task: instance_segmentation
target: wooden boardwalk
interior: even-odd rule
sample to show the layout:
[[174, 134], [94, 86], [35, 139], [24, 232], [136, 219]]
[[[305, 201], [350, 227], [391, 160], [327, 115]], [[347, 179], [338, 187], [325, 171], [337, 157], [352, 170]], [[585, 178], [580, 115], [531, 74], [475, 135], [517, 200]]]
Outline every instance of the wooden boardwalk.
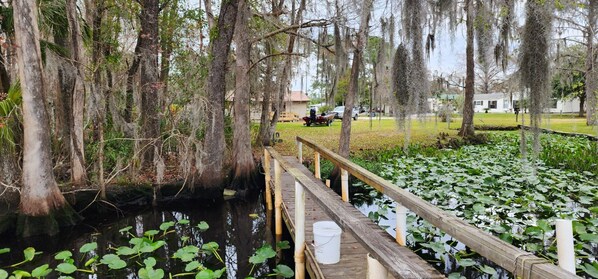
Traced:
[[[341, 240], [341, 259], [339, 263], [330, 265], [316, 263], [313, 242], [313, 223], [318, 221], [333, 220], [314, 200], [307, 192], [305, 199], [305, 223], [306, 263], [306, 268], [311, 278], [367, 278], [367, 250], [351, 233], [343, 232]], [[294, 236], [294, 224], [295, 196], [294, 192], [295, 178], [286, 172], [282, 173], [282, 216], [291, 236]], [[408, 261], [411, 269], [417, 271], [419, 278], [441, 278], [445, 277], [409, 249], [396, 244], [400, 253], [397, 257], [397, 261]], [[366, 217], [349, 203], [343, 203], [344, 207], [359, 219], [360, 223], [365, 224], [370, 230], [372, 239], [385, 239], [394, 244], [395, 240], [386, 232]], [[306, 168], [293, 157], [285, 156], [284, 159], [294, 167], [300, 170], [327, 191], [341, 199], [338, 195], [328, 188]]]

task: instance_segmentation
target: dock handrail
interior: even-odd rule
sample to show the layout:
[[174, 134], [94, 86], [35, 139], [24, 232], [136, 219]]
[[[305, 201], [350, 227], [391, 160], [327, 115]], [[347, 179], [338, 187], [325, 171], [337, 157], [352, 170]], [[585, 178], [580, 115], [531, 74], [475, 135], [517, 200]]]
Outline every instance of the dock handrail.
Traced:
[[370, 172], [364, 168], [342, 157], [334, 152], [311, 141], [297, 136], [298, 145], [304, 144], [314, 150], [318, 157], [323, 157], [360, 180], [379, 191], [453, 237], [481, 255], [510, 272], [516, 277], [527, 278], [553, 278], [557, 279], [570, 278], [582, 278], [553, 264], [547, 260], [538, 257], [503, 241], [497, 237], [479, 229], [450, 213], [446, 212], [417, 196]]
[[[274, 159], [275, 178], [271, 178], [268, 170], [266, 170], [266, 181], [274, 181], [275, 191], [275, 198], [280, 196], [280, 177], [276, 178], [281, 173], [283, 169], [295, 179], [295, 217], [298, 221], [295, 230], [295, 268], [296, 278], [303, 278], [304, 267], [304, 229], [300, 223], [304, 221], [303, 203], [304, 199], [303, 192], [309, 193], [315, 202], [320, 205], [337, 224], [346, 231], [352, 234], [368, 251], [371, 257], [377, 260], [385, 267], [387, 272], [395, 278], [445, 278], [441, 273], [434, 274], [418, 266], [409, 264], [408, 258], [400, 256], [406, 253], [389, 238], [375, 238], [371, 237], [372, 228], [348, 211], [352, 206], [338, 198], [331, 190], [320, 185], [315, 178], [307, 175], [284, 159], [277, 151], [270, 147], [265, 147], [265, 153], [268, 163], [267, 169], [270, 165], [270, 156]], [[277, 234], [280, 212], [280, 199], [275, 204], [277, 224]]]

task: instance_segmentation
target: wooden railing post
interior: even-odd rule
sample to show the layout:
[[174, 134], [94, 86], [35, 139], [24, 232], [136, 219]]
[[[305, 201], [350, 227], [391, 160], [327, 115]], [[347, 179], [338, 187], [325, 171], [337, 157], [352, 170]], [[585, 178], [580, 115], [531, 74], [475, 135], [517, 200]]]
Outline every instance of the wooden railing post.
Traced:
[[294, 255], [295, 265], [295, 278], [300, 279], [305, 279], [305, 196], [303, 186], [299, 181], [295, 181], [295, 251]]
[[297, 141], [298, 153], [298, 157], [297, 157], [301, 165], [302, 163], [303, 165], [303, 161], [302, 146], [303, 144], [301, 143], [303, 142]]
[[272, 202], [271, 183], [271, 172], [270, 159], [270, 155], [266, 148], [265, 150], [264, 148], [264, 158], [263, 163], [266, 187], [265, 188], [265, 195], [267, 210], [270, 211], [273, 209]]
[[279, 161], [275, 159], [274, 162], [275, 178], [274, 176], [275, 192], [275, 234], [277, 238], [282, 237], [282, 191], [281, 186], [282, 180], [281, 182], [282, 169]]
[[349, 178], [348, 171], [344, 169], [341, 169], [341, 184], [342, 196], [341, 196], [343, 201], [348, 202], [349, 200], [349, 184], [348, 180]]
[[397, 203], [396, 210], [395, 208], [396, 214], [396, 240], [398, 244], [402, 246], [406, 246], [407, 219], [406, 217], [407, 215], [407, 208]]
[[574, 274], [576, 273], [575, 262], [574, 242], [572, 224], [572, 220], [556, 219], [556, 226], [557, 254], [559, 266], [560, 267]]
[[320, 153], [316, 151], [315, 153], [314, 151], [314, 173], [316, 178], [321, 179], [320, 159]]
[[368, 253], [367, 256], [367, 279], [385, 279], [389, 277], [387, 269], [377, 260], [375, 259]]

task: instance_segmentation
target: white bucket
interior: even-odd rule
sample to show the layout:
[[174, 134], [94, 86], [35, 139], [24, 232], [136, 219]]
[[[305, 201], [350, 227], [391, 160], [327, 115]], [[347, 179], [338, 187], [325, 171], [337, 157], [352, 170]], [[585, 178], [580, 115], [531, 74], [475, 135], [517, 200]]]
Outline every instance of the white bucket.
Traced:
[[340, 262], [340, 246], [342, 230], [334, 221], [321, 221], [313, 223], [315, 254], [317, 262], [324, 264], [334, 264]]

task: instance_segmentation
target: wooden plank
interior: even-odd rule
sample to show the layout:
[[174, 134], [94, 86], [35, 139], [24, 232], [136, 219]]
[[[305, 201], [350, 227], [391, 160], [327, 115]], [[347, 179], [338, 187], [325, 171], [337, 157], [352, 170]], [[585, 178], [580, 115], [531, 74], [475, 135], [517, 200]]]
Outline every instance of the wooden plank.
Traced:
[[[309, 171], [295, 160], [284, 158], [272, 148], [268, 147], [269, 152], [289, 174], [302, 184], [312, 200], [320, 206], [322, 210], [346, 232], [352, 234], [363, 248], [388, 269], [391, 275], [397, 278], [446, 278], [412, 251], [405, 247], [398, 246], [393, 238], [388, 233], [372, 233], [384, 231], [374, 224], [350, 204], [342, 202], [339, 196], [330, 189], [323, 186], [321, 181], [312, 176]], [[365, 253], [357, 262], [368, 262]], [[321, 266], [322, 271], [326, 275], [327, 266]]]
[[331, 151], [303, 138], [297, 137], [297, 140], [312, 148], [334, 164], [349, 171], [355, 177], [378, 190], [453, 237], [483, 256], [510, 272], [516, 277], [529, 278], [553, 278], [557, 279], [570, 278], [581, 278], [556, 266], [547, 260], [537, 257], [532, 254], [507, 243], [489, 233], [483, 231], [462, 220], [451, 213], [442, 210], [413, 194], [387, 181]]

